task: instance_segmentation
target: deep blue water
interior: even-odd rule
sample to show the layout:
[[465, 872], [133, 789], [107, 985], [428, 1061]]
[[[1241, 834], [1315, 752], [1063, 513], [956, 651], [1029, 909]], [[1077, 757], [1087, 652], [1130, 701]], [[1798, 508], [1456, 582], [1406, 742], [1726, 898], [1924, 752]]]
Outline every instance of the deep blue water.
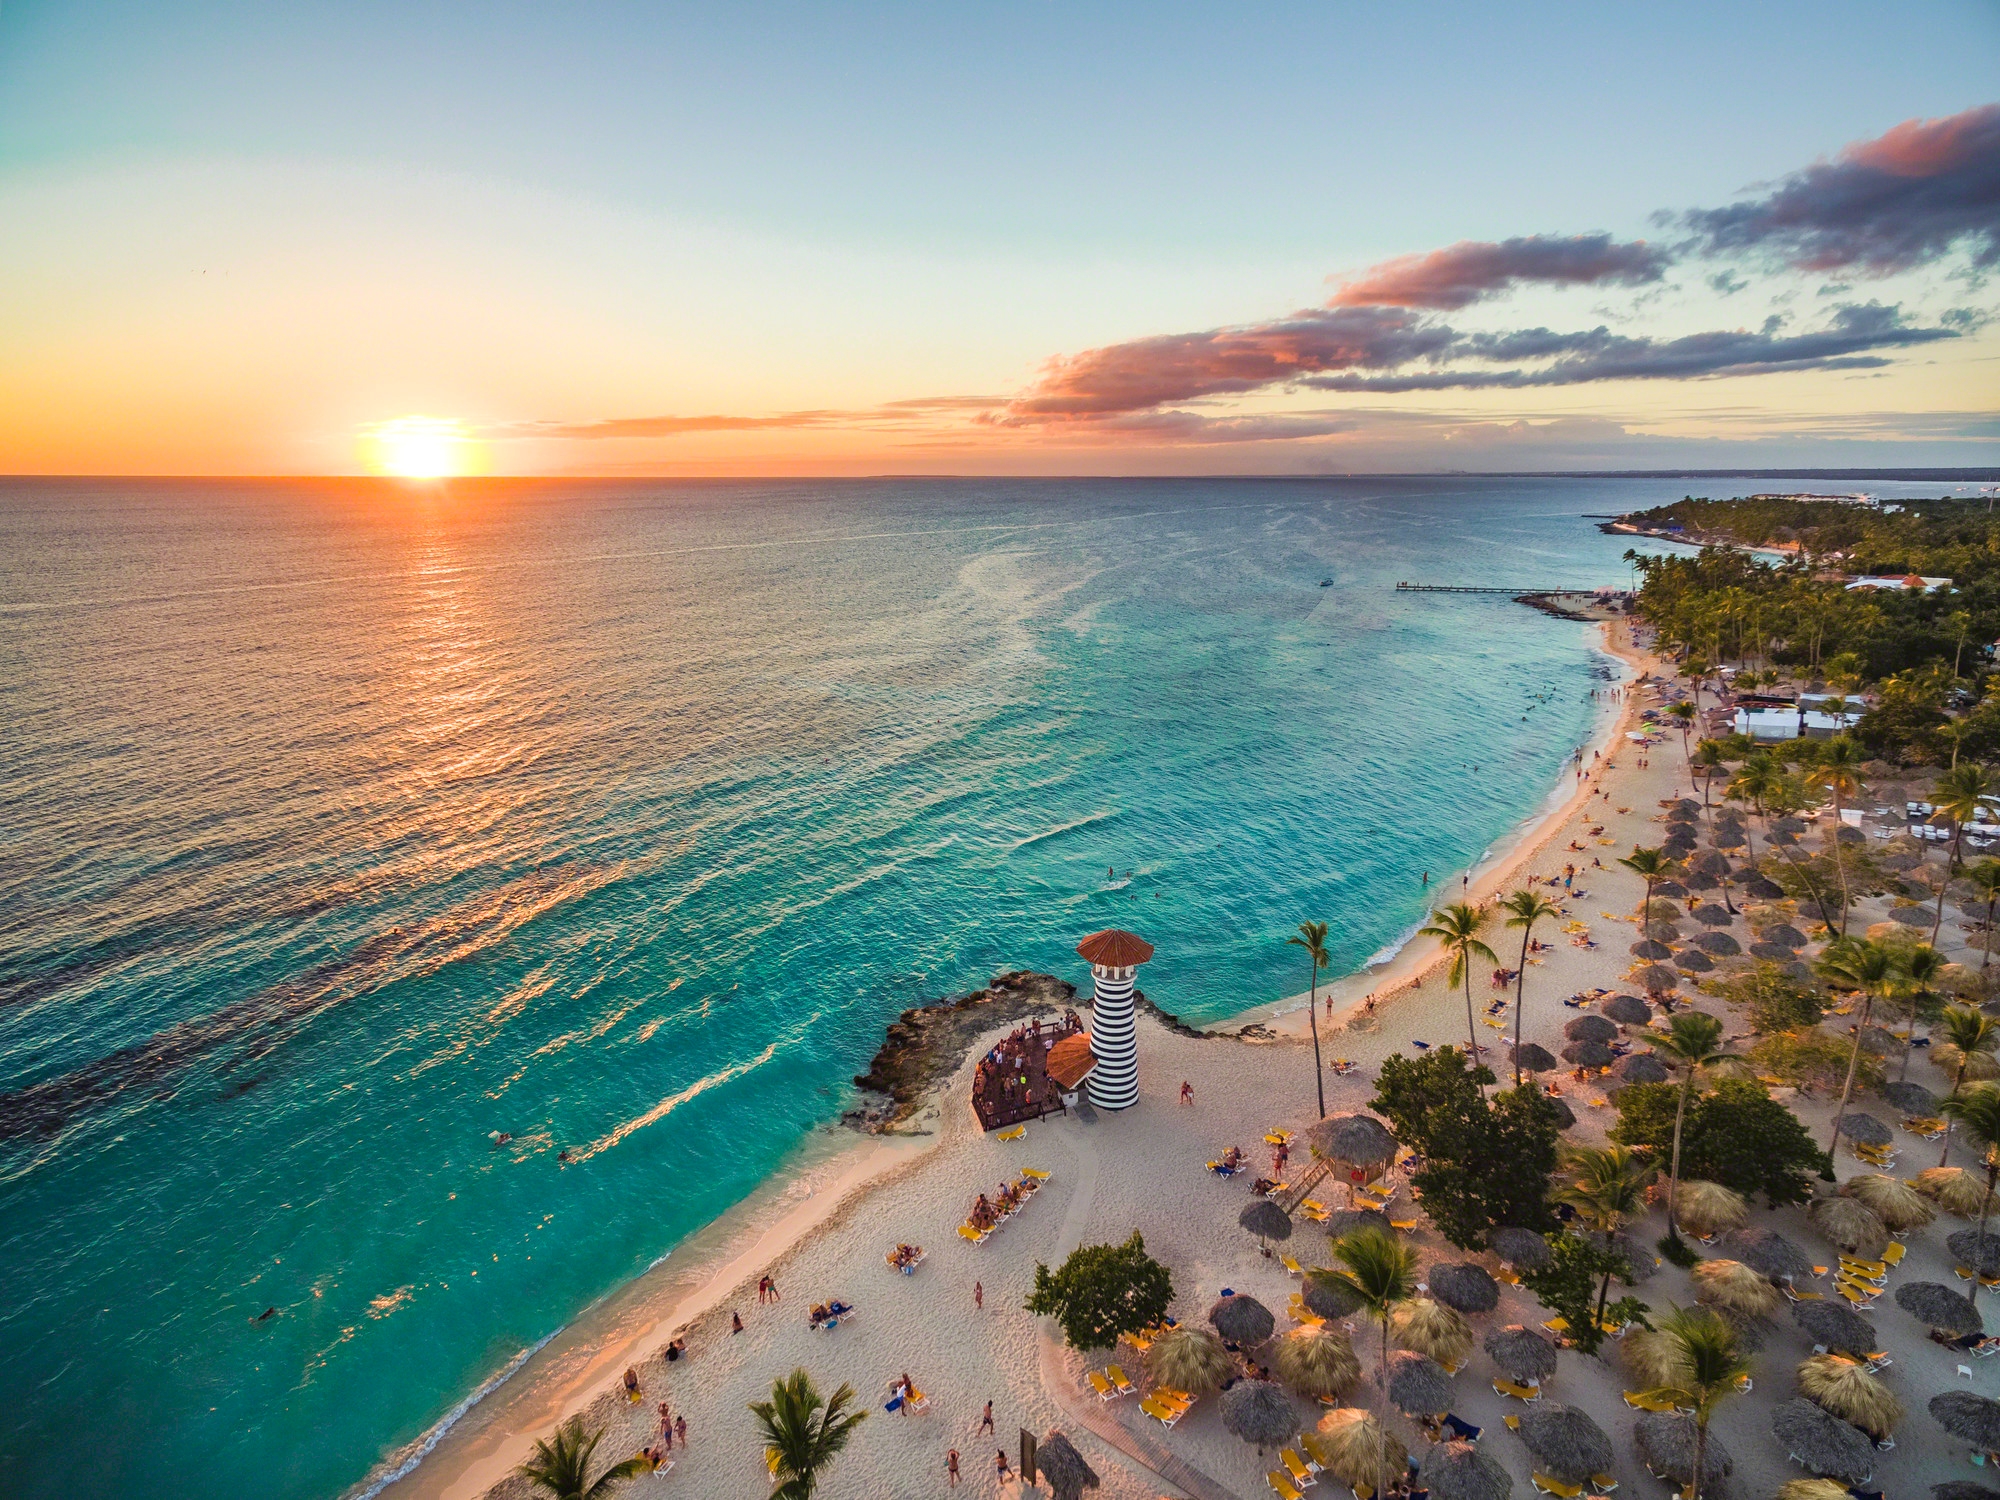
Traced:
[[[1145, 989], [1184, 1016], [1217, 1018], [1303, 987], [1284, 934], [1309, 915], [1330, 920], [1337, 968], [1355, 968], [1423, 914], [1418, 874], [1467, 864], [1541, 799], [1591, 725], [1592, 633], [1501, 600], [1394, 594], [1397, 578], [1534, 585], [1624, 582], [1623, 546], [1579, 517], [1678, 495], [1675, 481], [1427, 480], [464, 485], [437, 492], [363, 483], [0, 483], [0, 1246], [0, 1491], [34, 1496], [331, 1497], [365, 1480], [510, 1359], [744, 1195], [804, 1133], [834, 1116], [895, 1012], [1027, 965], [1086, 981], [1073, 942], [1113, 922], [1157, 944]], [[77, 1421], [119, 1438], [78, 1448], [62, 1434]]]

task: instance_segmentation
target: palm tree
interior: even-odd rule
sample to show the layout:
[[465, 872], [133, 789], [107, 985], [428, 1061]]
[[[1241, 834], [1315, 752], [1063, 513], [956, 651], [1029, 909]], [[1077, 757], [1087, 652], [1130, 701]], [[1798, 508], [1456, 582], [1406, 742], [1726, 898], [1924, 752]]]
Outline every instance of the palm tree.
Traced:
[[1937, 810], [1953, 819], [1953, 831], [1948, 853], [1945, 877], [1939, 888], [1931, 942], [1935, 946], [1941, 928], [1944, 900], [1953, 874], [1959, 866], [1964, 828], [1984, 806], [1984, 799], [2000, 790], [2000, 782], [1986, 766], [1977, 762], [1968, 762], [1951, 768], [1939, 778], [1933, 797]]
[[1523, 887], [1511, 893], [1499, 903], [1510, 915], [1504, 925], [1511, 929], [1519, 929], [1523, 932], [1520, 966], [1517, 977], [1514, 1085], [1517, 1089], [1521, 1086], [1522, 1076], [1518, 1055], [1522, 1042], [1522, 1024], [1525, 970], [1533, 926], [1539, 920], [1559, 916], [1562, 908], [1531, 887]]
[[1634, 847], [1633, 855], [1618, 860], [1619, 864], [1641, 875], [1646, 880], [1646, 893], [1642, 909], [1643, 921], [1651, 921], [1650, 908], [1656, 883], [1673, 872], [1674, 865], [1661, 848]]
[[1891, 994], [1899, 978], [1895, 951], [1879, 941], [1840, 939], [1828, 948], [1816, 964], [1821, 977], [1836, 987], [1863, 993], [1863, 1010], [1854, 1031], [1855, 1038], [1839, 1104], [1834, 1114], [1834, 1127], [1828, 1150], [1828, 1163], [1821, 1176], [1833, 1181], [1831, 1164], [1841, 1132], [1840, 1121], [1850, 1099], [1862, 1043], [1875, 1000]]
[[1901, 953], [1901, 966], [1907, 1000], [1908, 1030], [1904, 1036], [1899, 1079], [1906, 1079], [1911, 1055], [1920, 1006], [1930, 995], [1932, 988], [1949, 962], [1939, 950], [1928, 944], [1918, 944]]
[[805, 1369], [797, 1367], [790, 1376], [773, 1381], [770, 1400], [748, 1403], [766, 1443], [774, 1477], [781, 1481], [771, 1493], [771, 1500], [810, 1500], [821, 1474], [848, 1443], [854, 1430], [868, 1415], [867, 1411], [846, 1411], [856, 1396], [851, 1386], [843, 1383], [830, 1398], [822, 1399]]
[[1716, 773], [1724, 767], [1723, 747], [1720, 742], [1711, 738], [1702, 738], [1696, 747], [1691, 764], [1702, 769], [1703, 801], [1704, 813], [1712, 833], [1713, 823], [1710, 796], [1711, 785]]
[[[1770, 840], [1769, 819], [1773, 816], [1782, 816], [1802, 810], [1811, 800], [1803, 774], [1779, 773], [1763, 799], [1767, 823], [1767, 844]], [[1810, 862], [1800, 862], [1785, 843], [1776, 844], [1782, 857], [1807, 886], [1825, 924], [1831, 932], [1835, 924], [1819, 884], [1813, 875]]]
[[588, 1480], [588, 1471], [594, 1451], [604, 1436], [604, 1428], [587, 1435], [580, 1414], [559, 1425], [551, 1439], [538, 1439], [534, 1446], [534, 1457], [515, 1471], [558, 1500], [604, 1500], [619, 1481], [642, 1472], [647, 1466], [645, 1459], [635, 1457], [610, 1467], [593, 1482]]
[[1990, 965], [1992, 933], [1996, 904], [2000, 904], [2000, 859], [1986, 858], [1974, 862], [1967, 866], [1964, 873], [1978, 895], [1986, 899], [1986, 930], [1982, 935], [1982, 972]]
[[[1962, 1127], [1969, 1142], [1982, 1153], [1987, 1180], [1978, 1226], [1978, 1238], [1983, 1243], [1995, 1194], [1996, 1180], [2000, 1180], [2000, 1088], [1991, 1083], [1982, 1083], [1976, 1087], [1956, 1093], [1941, 1105], [1941, 1110], [1949, 1120]], [[1976, 1275], [1968, 1290], [1968, 1297], [1975, 1300], [1980, 1283]]]
[[[2000, 1050], [2000, 1022], [1971, 1006], [1953, 1005], [1945, 1009], [1940, 1020], [1940, 1028], [1946, 1041], [1956, 1050], [1959, 1061], [1952, 1089], [1953, 1096], [1963, 1087], [1966, 1073], [1974, 1055]], [[1947, 1131], [1939, 1164], [1942, 1168], [1948, 1161], [1950, 1139]]]
[[1723, 1026], [1718, 1018], [1699, 1011], [1686, 1011], [1671, 1016], [1665, 1033], [1647, 1038], [1654, 1051], [1682, 1070], [1682, 1084], [1678, 1101], [1670, 1161], [1670, 1181], [1667, 1202], [1668, 1237], [1679, 1241], [1676, 1208], [1684, 1117], [1698, 1071], [1736, 1056], [1720, 1048]]
[[1807, 772], [1811, 784], [1825, 790], [1832, 798], [1836, 817], [1832, 832], [1836, 868], [1842, 889], [1843, 903], [1839, 926], [1839, 935], [1845, 938], [1851, 901], [1840, 836], [1844, 824], [1841, 817], [1845, 802], [1864, 789], [1859, 772], [1864, 753], [1850, 735], [1843, 733], [1823, 743], [1818, 761]]
[[[1657, 1168], [1626, 1146], [1597, 1147], [1570, 1147], [1564, 1158], [1565, 1181], [1554, 1192], [1555, 1201], [1569, 1205], [1608, 1241], [1622, 1225], [1643, 1209], [1645, 1189], [1655, 1175]], [[1601, 1325], [1612, 1272], [1604, 1272], [1596, 1317]]]
[[[1667, 716], [1677, 722], [1683, 739], [1684, 759], [1688, 768], [1691, 786], [1693, 781], [1693, 764], [1689, 737], [1698, 713], [1696, 706], [1689, 702], [1683, 701], [1675, 704], [1667, 710]], [[1696, 692], [1698, 696], [1699, 688], [1697, 678]]]
[[1395, 1307], [1415, 1295], [1417, 1279], [1417, 1256], [1413, 1249], [1396, 1241], [1386, 1230], [1366, 1225], [1332, 1241], [1332, 1252], [1345, 1268], [1323, 1272], [1323, 1279], [1339, 1285], [1359, 1301], [1362, 1311], [1381, 1325], [1381, 1377], [1386, 1387], [1389, 1319]]
[[1298, 934], [1287, 938], [1286, 943], [1304, 948], [1307, 952], [1312, 966], [1309, 996], [1309, 1020], [1312, 1032], [1319, 1115], [1322, 1120], [1326, 1116], [1324, 1096], [1323, 1071], [1316, 1024], [1316, 989], [1318, 973], [1329, 964], [1329, 957], [1325, 944], [1328, 928], [1327, 922], [1307, 920], [1300, 924]]
[[[1757, 752], [1746, 758], [1723, 791], [1726, 799], [1748, 803], [1757, 814], [1768, 818], [1765, 808], [1765, 800], [1782, 779], [1783, 772], [1767, 752]], [[1750, 851], [1750, 866], [1754, 873], [1756, 866], [1753, 835]]]
[[1471, 958], [1477, 956], [1497, 965], [1497, 955], [1479, 938], [1489, 915], [1475, 905], [1461, 902], [1448, 905], [1434, 912], [1430, 924], [1420, 930], [1420, 934], [1438, 938], [1451, 957], [1448, 985], [1464, 985], [1470, 1051], [1475, 1065], [1479, 1062], [1480, 1050], [1470, 991]]
[[1708, 1428], [1714, 1409], [1741, 1389], [1742, 1378], [1749, 1372], [1750, 1362], [1741, 1352], [1736, 1331], [1723, 1318], [1706, 1308], [1676, 1309], [1660, 1321], [1669, 1363], [1669, 1382], [1654, 1394], [1668, 1398], [1678, 1407], [1692, 1408], [1696, 1427], [1692, 1472], [1685, 1500], [1700, 1500]]

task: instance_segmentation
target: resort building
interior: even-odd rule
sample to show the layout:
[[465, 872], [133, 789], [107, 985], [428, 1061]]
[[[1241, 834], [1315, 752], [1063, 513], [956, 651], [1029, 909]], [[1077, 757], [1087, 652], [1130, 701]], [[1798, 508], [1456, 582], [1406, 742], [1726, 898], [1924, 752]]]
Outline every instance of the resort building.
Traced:
[[1102, 1109], [1123, 1110], [1136, 1102], [1138, 1094], [1134, 992], [1137, 967], [1153, 957], [1153, 947], [1132, 933], [1110, 928], [1086, 937], [1076, 949], [1091, 965], [1095, 983], [1090, 1046], [1097, 1060], [1087, 1082], [1091, 1104]]

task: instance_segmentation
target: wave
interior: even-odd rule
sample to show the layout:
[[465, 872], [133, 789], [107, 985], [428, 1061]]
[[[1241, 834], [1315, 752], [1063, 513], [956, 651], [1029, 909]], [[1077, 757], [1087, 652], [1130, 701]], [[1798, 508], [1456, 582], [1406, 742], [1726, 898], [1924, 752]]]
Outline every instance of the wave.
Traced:
[[571, 1163], [580, 1163], [618, 1144], [630, 1135], [661, 1120], [683, 1104], [709, 1089], [744, 1075], [770, 1061], [785, 1038], [770, 1043], [752, 1059], [723, 1068], [666, 1097], [638, 1116], [621, 1123], [589, 1145], [571, 1153]]
[[1030, 846], [1063, 836], [1083, 828], [1118, 818], [1121, 814], [1120, 810], [1112, 809], [1092, 813], [1086, 816], [1022, 838], [1010, 845], [1007, 852], [1010, 856]]
[[1365, 960], [1362, 967], [1368, 969], [1391, 960], [1421, 932], [1422, 928], [1428, 924], [1431, 917], [1427, 914], [1410, 923], [1407, 928]]

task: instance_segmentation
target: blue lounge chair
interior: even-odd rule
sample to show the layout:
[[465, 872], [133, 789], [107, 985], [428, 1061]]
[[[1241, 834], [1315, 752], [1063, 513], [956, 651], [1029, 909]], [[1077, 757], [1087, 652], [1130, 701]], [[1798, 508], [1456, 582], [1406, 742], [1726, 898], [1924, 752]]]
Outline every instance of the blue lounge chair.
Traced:
[[1447, 1414], [1444, 1419], [1444, 1426], [1450, 1430], [1457, 1439], [1470, 1443], [1476, 1443], [1482, 1434], [1483, 1428], [1466, 1422], [1453, 1414]]

